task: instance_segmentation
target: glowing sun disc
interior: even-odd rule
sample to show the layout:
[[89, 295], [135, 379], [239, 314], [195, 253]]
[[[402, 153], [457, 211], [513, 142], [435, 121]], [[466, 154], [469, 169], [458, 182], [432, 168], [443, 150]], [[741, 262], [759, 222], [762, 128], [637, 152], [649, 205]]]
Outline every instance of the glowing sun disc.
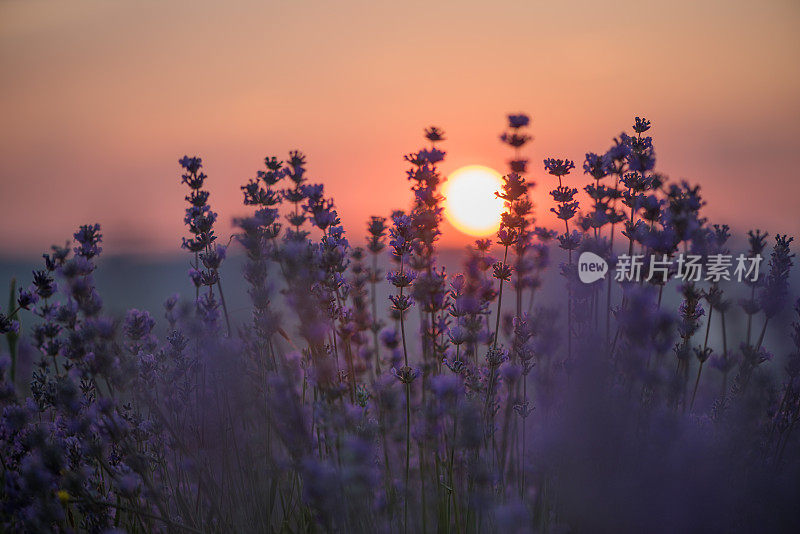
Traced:
[[502, 178], [498, 172], [488, 167], [477, 165], [469, 165], [458, 169], [450, 174], [443, 188], [443, 194], [445, 198], [445, 214], [447, 218], [455, 228], [464, 233], [475, 236], [483, 236], [491, 234], [498, 230], [504, 206], [503, 200], [496, 197], [495, 192], [501, 190]]

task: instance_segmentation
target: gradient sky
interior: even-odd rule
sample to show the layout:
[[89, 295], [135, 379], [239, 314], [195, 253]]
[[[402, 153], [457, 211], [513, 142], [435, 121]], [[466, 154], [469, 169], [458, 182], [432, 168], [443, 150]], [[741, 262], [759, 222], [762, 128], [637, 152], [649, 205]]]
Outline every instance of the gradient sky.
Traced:
[[[183, 188], [176, 159], [185, 153], [202, 155], [210, 178], [211, 203], [225, 223], [243, 213], [239, 187], [261, 167], [264, 156], [299, 148], [308, 153], [310, 178], [324, 182], [355, 242], [360, 242], [367, 216], [406, 207], [410, 199], [401, 155], [420, 147], [423, 127], [434, 123], [447, 131], [445, 172], [470, 163], [503, 169], [510, 152], [497, 141], [507, 112], [525, 111], [533, 117], [534, 142], [528, 146], [541, 214], [548, 210], [550, 181], [540, 169], [543, 156], [566, 156], [581, 162], [585, 151], [603, 151], [637, 114], [652, 119], [659, 169], [671, 176], [701, 183], [709, 203], [706, 215], [744, 231], [753, 226], [800, 235], [800, 4], [795, 0], [739, 1], [602, 1], [382, 2], [374, 1], [262, 2], [158, 2], [2, 0], [0, 10], [0, 255], [35, 256], [54, 242], [63, 242], [78, 224], [97, 221], [103, 225], [107, 252], [174, 251], [182, 234]], [[443, 244], [460, 245], [470, 240], [446, 225]], [[584, 175], [572, 175], [572, 186], [588, 183]]]

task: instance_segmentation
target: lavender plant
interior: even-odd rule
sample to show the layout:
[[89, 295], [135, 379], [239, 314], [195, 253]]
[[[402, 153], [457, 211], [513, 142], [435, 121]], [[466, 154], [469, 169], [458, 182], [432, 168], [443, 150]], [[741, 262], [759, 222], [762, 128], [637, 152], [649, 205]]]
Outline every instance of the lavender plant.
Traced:
[[[527, 178], [528, 115], [513, 114], [501, 139], [515, 151], [498, 193], [506, 204], [496, 239], [480, 239], [467, 249], [461, 273], [449, 274], [438, 249], [444, 131], [435, 127], [425, 129], [426, 147], [406, 156], [413, 200], [405, 209], [370, 218], [365, 247], [351, 247], [332, 198], [310, 178], [306, 156], [293, 150], [285, 161], [271, 155], [241, 190], [249, 213], [236, 219], [230, 247], [219, 244], [200, 157], [181, 157], [182, 180], [189, 188], [185, 218], [193, 298], [168, 297], [160, 320], [147, 311], [131, 309], [122, 318], [106, 314], [94, 280], [103, 241], [99, 224], [81, 226], [66, 247], [53, 246], [25, 288], [12, 287], [10, 305], [0, 313], [0, 330], [9, 348], [0, 360], [0, 529], [12, 532], [321, 532], [796, 531], [799, 527], [800, 436], [793, 430], [800, 417], [800, 320], [785, 326], [794, 256], [791, 237], [777, 233], [761, 274], [757, 269], [769, 235], [752, 231], [730, 277], [721, 262], [736, 246], [728, 227], [707, 222], [699, 187], [657, 174], [650, 121], [636, 117], [632, 136], [621, 134], [604, 154], [586, 153], [582, 189], [562, 183], [576, 166], [568, 159], [545, 159], [545, 169], [560, 182], [551, 193], [562, 230], [536, 226], [531, 180]], [[250, 312], [238, 322], [228, 312], [220, 283], [228, 254], [241, 254]], [[644, 274], [582, 283], [576, 258], [588, 252], [608, 260], [611, 272], [636, 267]], [[563, 278], [547, 276], [553, 238], [560, 244]], [[696, 270], [699, 260], [716, 267], [703, 276]], [[227, 269], [226, 288], [238, 277]]]

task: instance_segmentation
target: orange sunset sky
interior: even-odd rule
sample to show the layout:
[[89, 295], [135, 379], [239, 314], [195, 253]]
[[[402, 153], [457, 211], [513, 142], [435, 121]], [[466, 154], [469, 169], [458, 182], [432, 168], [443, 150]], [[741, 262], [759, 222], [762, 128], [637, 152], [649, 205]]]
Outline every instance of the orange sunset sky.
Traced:
[[[775, 232], [800, 233], [800, 9], [797, 0], [644, 1], [338, 2], [159, 2], [3, 0], [0, 9], [0, 256], [35, 257], [54, 242], [63, 242], [78, 224], [97, 221], [103, 225], [107, 253], [176, 251], [183, 231], [184, 186], [179, 183], [178, 158], [185, 153], [204, 157], [212, 205], [222, 220], [221, 235], [229, 234], [231, 217], [244, 214], [239, 187], [261, 168], [263, 157], [297, 148], [307, 153], [311, 179], [325, 183], [354, 242], [360, 243], [367, 217], [407, 206], [410, 200], [402, 155], [422, 146], [422, 128], [434, 123], [447, 131], [445, 173], [465, 164], [483, 164], [503, 171], [510, 151], [498, 141], [507, 112], [529, 112], [535, 141], [527, 147], [542, 221], [548, 223], [550, 181], [541, 170], [544, 156], [571, 157], [580, 167], [585, 151], [604, 151], [637, 114], [652, 119], [659, 171], [702, 184], [709, 205], [705, 214], [740, 231], [756, 226]], [[444, 225], [443, 245], [463, 245], [471, 239]], [[566, 181], [580, 188], [589, 181], [578, 172]]]

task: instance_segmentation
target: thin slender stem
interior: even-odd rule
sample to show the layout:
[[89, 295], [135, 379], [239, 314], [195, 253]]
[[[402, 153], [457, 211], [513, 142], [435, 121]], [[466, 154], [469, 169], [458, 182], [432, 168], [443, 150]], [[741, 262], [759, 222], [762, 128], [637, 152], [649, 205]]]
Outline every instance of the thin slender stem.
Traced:
[[[404, 503], [404, 532], [408, 533], [408, 505], [409, 495], [410, 453], [410, 421], [411, 417], [410, 398], [410, 375], [411, 371], [408, 368], [408, 355], [406, 341], [404, 322], [404, 310], [399, 310], [404, 360], [404, 373], [408, 373], [405, 380], [406, 420], [406, 447], [405, 470], [405, 486], [404, 490], [405, 494]], [[404, 260], [402, 254], [400, 257], [400, 270], [401, 276], [404, 271]], [[403, 297], [403, 286], [399, 288], [399, 296]]]
[[764, 339], [766, 330], [770, 319], [770, 317], [765, 317], [765, 320], [761, 331], [756, 345], [754, 350], [758, 351], [760, 349]]
[[376, 290], [377, 266], [377, 254], [373, 253], [373, 269], [370, 277], [371, 289], [372, 311], [372, 326], [375, 356], [375, 372], [376, 376], [381, 374], [380, 365], [380, 356], [379, 341], [377, 327], [378, 323], [377, 314], [377, 297]]
[[[498, 296], [498, 305], [496, 323], [493, 345], [493, 348], [496, 349], [498, 343], [499, 337], [499, 329], [500, 321], [502, 310], [501, 310], [503, 290], [503, 280], [501, 277], [500, 282]], [[505, 264], [507, 260], [508, 250], [508, 246], [505, 246], [504, 257], [503, 263]]]
[[405, 486], [404, 491], [405, 495], [404, 502], [404, 532], [408, 533], [408, 503], [410, 494], [409, 489], [410, 459], [410, 420], [411, 416], [410, 399], [410, 384], [408, 381], [405, 385], [406, 409], [406, 447], [405, 470]]
[[725, 312], [721, 311], [722, 334], [723, 336], [723, 357], [725, 365], [723, 373], [722, 390], [722, 398], [724, 399], [726, 395], [727, 391], [727, 386], [728, 368], [727, 364], [728, 360], [727, 349], [727, 338], [726, 331]]
[[231, 335], [231, 326], [227, 307], [221, 284], [221, 281], [218, 277], [217, 283], [218, 291], [219, 289], [220, 298], [226, 322], [227, 332], [228, 337], [232, 336]]
[[[568, 275], [567, 281], [568, 317], [568, 329], [567, 333], [568, 349], [568, 360], [571, 360], [572, 350], [572, 337], [573, 333], [572, 320], [572, 283]], [[569, 227], [568, 222], [565, 218], [565, 234], [569, 245]], [[571, 245], [568, 251], [569, 266], [572, 267], [572, 250]]]
[[[748, 314], [747, 326], [746, 343], [748, 345], [750, 345], [751, 338], [752, 322], [753, 314]], [[755, 297], [755, 284], [751, 288], [751, 302]]]
[[704, 362], [701, 362], [698, 371], [696, 379], [694, 386], [690, 404], [690, 412], [693, 407], [694, 402], [700, 379], [701, 374], [703, 367]]

